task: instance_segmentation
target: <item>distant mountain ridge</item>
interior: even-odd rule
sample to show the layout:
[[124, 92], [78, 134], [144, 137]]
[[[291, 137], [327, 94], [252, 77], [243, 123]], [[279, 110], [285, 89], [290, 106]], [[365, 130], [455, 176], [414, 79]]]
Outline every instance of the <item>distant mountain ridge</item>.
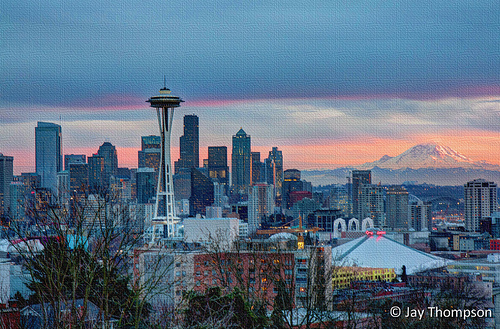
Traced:
[[376, 167], [384, 169], [390, 169], [394, 170], [401, 169], [442, 168], [440, 169], [462, 168], [488, 170], [500, 170], [500, 166], [488, 163], [485, 161], [475, 161], [456, 151], [449, 147], [434, 143], [425, 143], [416, 145], [396, 156], [392, 157], [385, 155], [377, 161], [366, 163], [356, 167], [359, 169], [372, 169]]
[[393, 157], [385, 155], [376, 161], [367, 163], [354, 167], [346, 167], [333, 169], [307, 170], [302, 171], [302, 178], [309, 181], [314, 185], [345, 184], [350, 173], [354, 169], [372, 170], [372, 182], [387, 184], [401, 184], [407, 181], [416, 181], [420, 184], [425, 183], [439, 185], [462, 185], [474, 179], [481, 178], [491, 181], [500, 182], [500, 166], [481, 161], [475, 161], [449, 147], [434, 143], [427, 143], [414, 146], [399, 155]]

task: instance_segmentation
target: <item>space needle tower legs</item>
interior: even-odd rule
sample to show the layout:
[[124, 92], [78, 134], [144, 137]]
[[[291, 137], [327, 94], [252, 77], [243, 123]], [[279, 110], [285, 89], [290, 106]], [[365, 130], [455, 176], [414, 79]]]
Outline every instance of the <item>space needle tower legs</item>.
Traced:
[[176, 96], [170, 95], [170, 90], [166, 88], [161, 88], [159, 96], [154, 96], [147, 100], [152, 108], [156, 108], [160, 134], [161, 138], [161, 154], [155, 205], [154, 209], [154, 213], [152, 221], [152, 228], [151, 243], [154, 244], [157, 242], [156, 231], [157, 225], [164, 225], [167, 231], [163, 236], [170, 237], [174, 237], [174, 225], [178, 218], [176, 217], [171, 162], [170, 143], [174, 109], [179, 106], [183, 100]]

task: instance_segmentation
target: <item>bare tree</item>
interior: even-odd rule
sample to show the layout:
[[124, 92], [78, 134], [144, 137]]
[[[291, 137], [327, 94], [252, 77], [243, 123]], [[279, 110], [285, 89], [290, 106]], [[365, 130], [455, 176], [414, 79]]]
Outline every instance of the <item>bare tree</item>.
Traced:
[[[138, 283], [131, 280], [134, 250], [142, 246], [142, 237], [137, 229], [137, 223], [129, 213], [127, 205], [122, 203], [108, 191], [100, 191], [92, 195], [85, 187], [72, 194], [68, 204], [47, 204], [42, 207], [33, 203], [28, 210], [32, 225], [14, 228], [16, 234], [11, 238], [31, 278], [28, 285], [34, 294], [31, 299], [32, 303], [39, 303], [44, 325], [55, 328], [79, 327], [97, 325], [101, 328], [113, 326], [140, 327], [146, 325], [149, 311], [148, 297], [156, 278]], [[168, 269], [168, 265], [158, 261], [156, 271], [158, 278]], [[98, 307], [98, 316], [92, 318], [91, 303]], [[29, 241], [40, 241], [44, 248], [37, 244], [29, 243]]]

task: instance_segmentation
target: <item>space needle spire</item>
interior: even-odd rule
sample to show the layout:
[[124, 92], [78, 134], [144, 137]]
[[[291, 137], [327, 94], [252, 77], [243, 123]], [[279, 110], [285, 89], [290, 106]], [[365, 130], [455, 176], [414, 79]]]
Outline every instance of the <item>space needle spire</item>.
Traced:
[[156, 231], [157, 225], [164, 225], [166, 232], [164, 230], [164, 237], [174, 237], [174, 225], [178, 219], [176, 216], [172, 172], [170, 145], [173, 117], [175, 108], [180, 106], [180, 103], [184, 101], [178, 97], [171, 95], [171, 91], [164, 86], [159, 92], [159, 95], [150, 97], [146, 102], [149, 102], [151, 107], [156, 108], [161, 140], [161, 155], [154, 211], [152, 222], [152, 228], [151, 243], [157, 243]]

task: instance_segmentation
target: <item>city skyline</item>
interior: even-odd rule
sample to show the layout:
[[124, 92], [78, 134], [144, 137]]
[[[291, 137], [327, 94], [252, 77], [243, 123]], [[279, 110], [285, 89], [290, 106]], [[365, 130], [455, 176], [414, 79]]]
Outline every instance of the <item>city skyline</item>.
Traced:
[[200, 117], [200, 158], [207, 159], [207, 146], [231, 145], [231, 138], [241, 126], [252, 138], [252, 150], [266, 155], [274, 145], [283, 151], [285, 168], [311, 169], [350, 166], [376, 160], [385, 154], [394, 156], [416, 144], [437, 140], [474, 159], [500, 164], [500, 69], [499, 13], [495, 0], [478, 3], [439, 1], [409, 4], [396, 2], [323, 3], [308, 1], [290, 3], [266, 2], [234, 6], [223, 1], [207, 4], [171, 1], [168, 6], [154, 1], [135, 6], [130, 2], [117, 11], [115, 6], [92, 1], [84, 8], [77, 2], [44, 1], [39, 6], [8, 1], [2, 3], [2, 32], [4, 36], [0, 65], [0, 77], [3, 82], [0, 92], [0, 153], [14, 157], [14, 173], [34, 171], [34, 128], [38, 120], [62, 125], [63, 154], [93, 154], [105, 140], [117, 147], [120, 167], [136, 167], [141, 136], [156, 134], [156, 116], [144, 101], [162, 86], [165, 74], [168, 87], [187, 102], [175, 113], [172, 158], [178, 160], [178, 140], [182, 133], [182, 117], [193, 113]]

